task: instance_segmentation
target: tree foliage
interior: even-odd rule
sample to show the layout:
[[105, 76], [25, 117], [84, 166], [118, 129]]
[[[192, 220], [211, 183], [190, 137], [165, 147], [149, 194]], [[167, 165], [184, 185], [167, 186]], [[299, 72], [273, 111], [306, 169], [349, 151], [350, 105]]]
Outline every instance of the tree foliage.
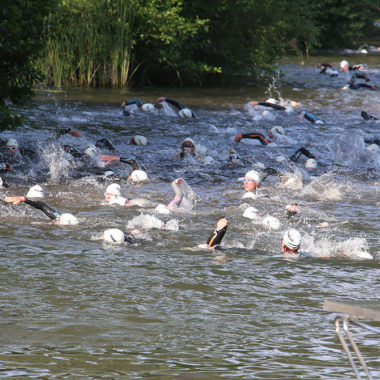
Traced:
[[44, 39], [46, 24], [46, 19], [54, 4], [54, 1], [49, 2], [49, 7], [44, 0], [2, 0], [2, 5], [0, 13], [0, 130], [17, 126], [22, 122], [22, 117], [18, 116], [10, 107], [12, 103], [17, 106], [21, 106], [32, 97], [34, 84], [41, 80], [41, 76], [34, 64], [39, 53], [45, 44]]

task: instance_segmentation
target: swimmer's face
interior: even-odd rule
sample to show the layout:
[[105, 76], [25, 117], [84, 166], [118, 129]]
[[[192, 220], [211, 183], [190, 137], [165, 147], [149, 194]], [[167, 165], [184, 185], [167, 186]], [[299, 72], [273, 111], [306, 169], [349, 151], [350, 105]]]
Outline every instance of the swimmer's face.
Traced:
[[6, 154], [10, 156], [12, 156], [18, 151], [18, 147], [13, 145], [10, 145], [6, 147]]
[[258, 185], [258, 183], [251, 178], [244, 177], [244, 190], [247, 191], [255, 191], [257, 189]]
[[182, 152], [184, 156], [189, 155], [194, 155], [195, 153], [195, 148], [194, 144], [190, 141], [185, 141], [182, 143], [181, 150], [181, 154]]

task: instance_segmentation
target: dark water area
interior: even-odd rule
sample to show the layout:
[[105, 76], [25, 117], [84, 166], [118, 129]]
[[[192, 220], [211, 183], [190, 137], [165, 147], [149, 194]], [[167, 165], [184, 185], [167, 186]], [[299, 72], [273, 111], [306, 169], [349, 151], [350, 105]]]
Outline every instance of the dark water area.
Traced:
[[[380, 288], [380, 151], [368, 151], [366, 140], [379, 136], [380, 122], [363, 120], [361, 110], [380, 118], [380, 60], [377, 54], [343, 56], [352, 64], [367, 63], [366, 72], [378, 89], [341, 90], [348, 80], [344, 75], [334, 77], [318, 74], [317, 63], [327, 61], [339, 68], [340, 55], [312, 57], [307, 60], [289, 58], [281, 64], [283, 73], [268, 87], [107, 90], [101, 89], [40, 90], [31, 105], [25, 108], [26, 120], [22, 130], [2, 132], [0, 139], [16, 138], [20, 145], [40, 152], [38, 162], [13, 163], [15, 170], [4, 175], [11, 187], [1, 189], [0, 214], [1, 264], [0, 378], [187, 379], [346, 379], [354, 377], [334, 329], [334, 314], [322, 310], [324, 299], [379, 300]], [[133, 158], [145, 167], [150, 181], [142, 183], [129, 183], [131, 166], [117, 162], [105, 167], [73, 167], [73, 161], [59, 146], [67, 144], [82, 152], [101, 137], [109, 138], [116, 151], [99, 150], [98, 154], [114, 154]], [[13, 205], [3, 201], [6, 196], [26, 195], [29, 187], [39, 183], [45, 190], [44, 202], [58, 210], [74, 214], [80, 220], [77, 226], [59, 226], [41, 212], [25, 204]], [[120, 107], [121, 101], [136, 98], [155, 104], [160, 95], [176, 99], [195, 111], [196, 119], [181, 119], [167, 105], [150, 113], [136, 111], [134, 118], [124, 116]], [[380, 377], [379, 335], [354, 328], [353, 332], [374, 378]], [[284, 184], [274, 175], [261, 182], [256, 198], [245, 198], [242, 179], [247, 171], [263, 166], [281, 171], [291, 180]], [[157, 204], [167, 205], [174, 195], [170, 183], [178, 177], [185, 178], [188, 211], [163, 215], [156, 211]], [[301, 251], [311, 254], [310, 258], [294, 259], [284, 258], [281, 253], [281, 236], [291, 226], [302, 233]], [[147, 207], [125, 207], [104, 203], [105, 188], [112, 182], [120, 183], [122, 195], [128, 199], [143, 198], [150, 202]], [[104, 242], [99, 238], [106, 228], [141, 229], [134, 245], [117, 245]], [[228, 218], [229, 226], [220, 252], [201, 248], [221, 215]], [[253, 140], [234, 141], [234, 135], [255, 132], [262, 133], [266, 138], [272, 126], [283, 126], [286, 135], [265, 146]], [[289, 157], [303, 146], [317, 157], [318, 167], [312, 172], [305, 171], [304, 162], [276, 161], [279, 156]], [[274, 215], [280, 222], [280, 228], [274, 229], [242, 216], [248, 206], [255, 206], [261, 216]], [[248, 101], [272, 98], [288, 106], [294, 100], [293, 110], [277, 111], [248, 107]], [[183, 140], [191, 136], [202, 158], [176, 158]], [[82, 132], [82, 139], [65, 134], [54, 144], [47, 140], [60, 128], [71, 128]], [[299, 119], [301, 111], [308, 111], [326, 122], [322, 125]], [[286, 218], [285, 205], [297, 202], [300, 210], [298, 216]], [[148, 138], [147, 146], [129, 145], [129, 139], [138, 134]], [[245, 161], [235, 165], [229, 162], [229, 148], [234, 148]], [[231, 261], [221, 263], [214, 259], [222, 253]], [[116, 180], [102, 174], [111, 168], [116, 174]], [[160, 229], [161, 223], [172, 228]]]

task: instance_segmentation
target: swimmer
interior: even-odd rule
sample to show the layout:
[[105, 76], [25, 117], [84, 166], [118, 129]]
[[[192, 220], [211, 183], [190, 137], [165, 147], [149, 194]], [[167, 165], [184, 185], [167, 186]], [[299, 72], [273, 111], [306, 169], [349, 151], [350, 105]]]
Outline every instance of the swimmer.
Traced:
[[175, 157], [178, 158], [182, 158], [191, 156], [194, 157], [198, 158], [202, 158], [203, 157], [195, 153], [195, 145], [194, 141], [190, 138], [185, 138], [182, 143], [181, 145], [181, 149], [180, 153], [176, 154]]
[[316, 157], [307, 150], [307, 149], [303, 147], [299, 149], [290, 157], [290, 160], [294, 162], [298, 162], [302, 155], [306, 156], [308, 159], [305, 164], [305, 168], [308, 170], [316, 168], [317, 164]]
[[54, 135], [47, 140], [50, 141], [56, 141], [62, 136], [66, 134], [70, 134], [72, 136], [77, 138], [81, 138], [82, 136], [82, 134], [78, 131], [74, 130], [70, 128], [62, 128], [57, 131], [57, 132], [53, 134]]
[[254, 139], [258, 140], [262, 145], [267, 145], [271, 143], [271, 141], [265, 138], [261, 133], [257, 133], [253, 132], [254, 133], [243, 134], [239, 134], [234, 137], [235, 142], [240, 142], [243, 138]]
[[206, 244], [207, 248], [214, 250], [214, 249], [218, 249], [227, 230], [228, 224], [227, 218], [223, 217], [218, 219], [217, 223], [216, 228], [206, 241]]
[[29, 149], [21, 148], [19, 145], [17, 140], [13, 138], [11, 138], [7, 140], [2, 148], [2, 152], [1, 152], [3, 157], [2, 160], [6, 161], [6, 158], [11, 159], [29, 158], [32, 161], [37, 161], [39, 157], [36, 151]]
[[150, 206], [150, 202], [147, 200], [142, 198], [134, 199], [128, 201], [128, 199], [121, 196], [121, 188], [119, 184], [115, 183], [111, 183], [111, 184], [107, 186], [106, 191], [104, 194], [105, 196], [105, 200], [108, 204], [112, 205], [113, 204], [117, 204], [121, 206], [136, 206], [145, 207]]
[[261, 106], [274, 109], [275, 110], [283, 111], [286, 110], [286, 107], [276, 104], [277, 103], [267, 101], [263, 102], [254, 101], [250, 101], [248, 104], [248, 105], [253, 107], [257, 106]]
[[301, 235], [298, 230], [292, 229], [288, 229], [283, 235], [281, 245], [282, 249], [282, 253], [286, 255], [294, 255], [298, 254], [298, 251], [300, 247], [301, 243], [302, 240]]
[[131, 166], [133, 170], [139, 170], [139, 166], [135, 159], [134, 158], [130, 158], [117, 156], [106, 155], [102, 155], [99, 157], [100, 161], [105, 161], [107, 166], [113, 162], [118, 162], [125, 163]]
[[333, 77], [337, 77], [339, 74], [340, 73], [336, 70], [334, 68], [331, 64], [325, 63], [321, 63], [317, 65], [317, 68], [319, 68], [322, 70], [318, 73], [320, 74], [324, 74], [329, 75]]
[[348, 61], [344, 60], [340, 62], [340, 67], [343, 73], [344, 72], [351, 71], [364, 70], [368, 66], [365, 64], [349, 65]]
[[161, 97], [158, 99], [158, 103], [164, 102], [164, 101], [173, 106], [178, 110], [178, 113], [181, 118], [195, 118], [195, 115], [192, 110], [191, 110], [181, 103], [176, 100], [171, 99], [166, 97]]
[[270, 138], [274, 141], [278, 140], [284, 137], [285, 135], [285, 131], [283, 127], [281, 126], [275, 126], [273, 127], [272, 127], [268, 134]]
[[316, 116], [308, 112], [304, 111], [303, 110], [299, 116], [299, 119], [302, 120], [306, 119], [307, 120], [313, 123], [318, 124], [327, 124], [322, 120], [320, 119]]
[[13, 196], [7, 197], [5, 199], [6, 202], [15, 204], [16, 205], [23, 203], [25, 203], [35, 208], [40, 210], [52, 220], [62, 225], [77, 225], [79, 222], [77, 218], [73, 215], [68, 213], [61, 213], [51, 207], [45, 203], [37, 200], [32, 200], [26, 197], [22, 196]]
[[113, 244], [123, 244], [127, 242], [128, 243], [132, 244], [135, 242], [134, 241], [130, 235], [125, 235], [124, 232], [118, 229], [114, 228], [110, 229], [105, 230], [101, 236], [102, 237], [100, 238], [106, 242]]
[[285, 209], [286, 211], [286, 216], [288, 219], [292, 218], [299, 213], [299, 208], [297, 203], [294, 203], [286, 205]]
[[136, 108], [141, 111], [148, 112], [150, 112], [154, 110], [154, 105], [150, 103], [143, 103], [138, 99], [130, 99], [130, 100], [122, 102], [121, 105], [122, 110], [123, 108], [123, 112], [126, 116], [130, 116], [132, 115], [132, 111], [136, 109]]
[[243, 197], [244, 198], [255, 197], [257, 189], [258, 188], [261, 181], [260, 176], [258, 172], [254, 170], [251, 170], [245, 174], [244, 181], [244, 189], [246, 192]]

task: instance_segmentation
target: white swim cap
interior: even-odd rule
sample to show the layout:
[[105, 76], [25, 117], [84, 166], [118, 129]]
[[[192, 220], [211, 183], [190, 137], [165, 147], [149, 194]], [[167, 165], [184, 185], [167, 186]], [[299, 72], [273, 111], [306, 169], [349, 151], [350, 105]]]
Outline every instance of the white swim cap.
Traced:
[[277, 100], [273, 98], [270, 98], [265, 102], [273, 104], [277, 104]]
[[115, 244], [121, 244], [125, 242], [125, 237], [124, 232], [118, 229], [108, 229], [104, 231], [103, 236], [104, 241]]
[[368, 150], [372, 152], [378, 152], [380, 148], [379, 147], [377, 144], [372, 144], [368, 146], [367, 149]]
[[180, 110], [179, 113], [180, 118], [191, 118], [192, 116], [192, 112], [191, 110], [187, 108], [184, 108]]
[[103, 176], [106, 177], [112, 176], [116, 174], [112, 171], [107, 171], [105, 172], [104, 172]]
[[276, 218], [272, 216], [268, 216], [264, 218], [262, 222], [263, 224], [274, 230], [278, 230], [280, 228], [281, 224], [279, 220], [279, 219]]
[[84, 154], [86, 154], [91, 157], [91, 158], [95, 160], [96, 158], [97, 153], [97, 149], [94, 144], [93, 146], [92, 144], [90, 145], [85, 149]]
[[340, 63], [340, 66], [342, 70], [344, 67], [348, 67], [349, 65], [348, 61], [344, 60], [343, 59]]
[[136, 145], [144, 146], [147, 145], [147, 141], [146, 137], [145, 137], [141, 135], [135, 135], [133, 139]]
[[214, 159], [210, 156], [205, 156], [203, 160], [204, 164], [209, 165], [213, 163], [214, 161]]
[[148, 176], [146, 172], [142, 170], [135, 170], [131, 173], [130, 178], [130, 180], [133, 182], [142, 182], [148, 180]]
[[189, 138], [185, 138], [183, 141], [183, 143], [186, 142], [191, 142], [194, 146], [195, 144], [193, 140], [194, 139]]
[[39, 185], [34, 185], [36, 186], [31, 187], [28, 192], [26, 196], [28, 198], [43, 198], [44, 196], [44, 192], [43, 188]]
[[160, 214], [170, 214], [170, 210], [169, 209], [166, 205], [162, 204], [160, 204], [154, 209]]
[[315, 159], [309, 158], [305, 163], [305, 168], [308, 169], [313, 169], [317, 167], [317, 161]]
[[360, 53], [363, 54], [368, 54], [368, 50], [364, 49], [361, 49]]
[[301, 239], [301, 235], [297, 230], [293, 229], [289, 229], [284, 233], [283, 238], [284, 243], [289, 249], [296, 250], [300, 247], [302, 238]]
[[3, 180], [0, 176], [0, 189], [3, 185]]
[[244, 211], [243, 216], [244, 217], [251, 219], [256, 219], [259, 215], [259, 213], [257, 209], [253, 207], [249, 207]]
[[106, 193], [113, 195], [120, 196], [121, 194], [120, 185], [116, 183], [113, 183], [106, 187]]
[[285, 133], [284, 128], [281, 126], [275, 126], [271, 128], [271, 133], [275, 135], [275, 134], [279, 134], [284, 135]]
[[275, 160], [280, 163], [281, 163], [287, 160], [286, 157], [285, 157], [281, 155], [277, 157], [276, 158]]
[[75, 225], [79, 224], [79, 222], [77, 218], [73, 215], [68, 213], [63, 213], [65, 214], [61, 214], [61, 215], [59, 218], [59, 223], [62, 225]]
[[11, 138], [9, 139], [8, 139], [6, 143], [6, 147], [11, 146], [15, 146], [17, 149], [19, 146], [19, 145], [16, 139], [12, 138]]
[[258, 172], [254, 170], [252, 170], [248, 172], [245, 175], [245, 177], [252, 179], [259, 184], [260, 182], [260, 176]]
[[152, 112], [154, 109], [154, 105], [151, 103], [146, 103], [142, 105], [142, 110], [145, 112]]

